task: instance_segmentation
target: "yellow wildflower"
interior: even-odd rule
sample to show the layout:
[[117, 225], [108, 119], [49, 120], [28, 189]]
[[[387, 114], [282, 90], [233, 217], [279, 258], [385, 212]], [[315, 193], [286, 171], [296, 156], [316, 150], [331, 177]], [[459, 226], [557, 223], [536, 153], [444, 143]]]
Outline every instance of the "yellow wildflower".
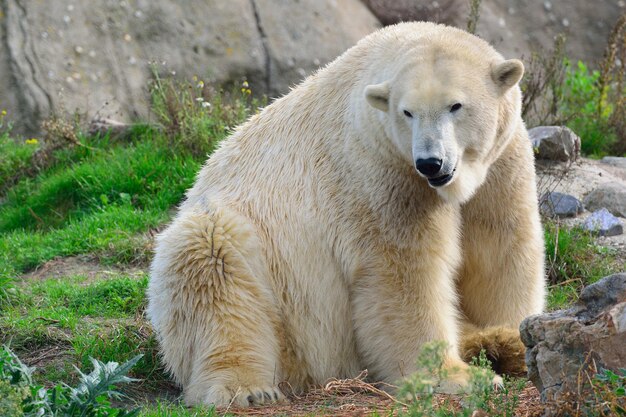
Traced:
[[30, 138], [25, 141], [25, 143], [30, 145], [34, 145], [38, 144], [38, 139], [34, 138]]
[[250, 86], [249, 85], [247, 81], [243, 81], [242, 86], [245, 90], [246, 89]]
[[7, 111], [3, 109], [0, 113], [2, 115], [0, 116], [5, 116], [7, 115]]
[[202, 88], [204, 87], [204, 83], [201, 79], [200, 81], [198, 81], [197, 86], [198, 88]]

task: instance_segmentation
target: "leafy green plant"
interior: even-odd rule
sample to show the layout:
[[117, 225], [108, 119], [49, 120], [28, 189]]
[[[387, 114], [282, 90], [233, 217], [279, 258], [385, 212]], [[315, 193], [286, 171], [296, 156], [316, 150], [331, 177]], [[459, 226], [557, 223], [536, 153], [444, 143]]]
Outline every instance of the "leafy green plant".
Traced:
[[566, 74], [562, 92], [561, 111], [562, 117], [568, 126], [581, 137], [581, 150], [584, 155], [602, 156], [610, 152], [611, 148], [618, 138], [609, 122], [614, 109], [613, 104], [608, 99], [608, 88], [600, 88], [601, 73], [597, 70], [591, 70], [580, 60], [576, 65], [572, 65], [569, 61], [565, 59]]
[[620, 368], [617, 372], [607, 369], [603, 369], [594, 376], [592, 382], [595, 399], [595, 404], [599, 404], [604, 406], [603, 415], [626, 415], [626, 369]]
[[496, 416], [511, 417], [515, 415], [515, 409], [519, 401], [519, 394], [523, 385], [515, 381], [506, 381], [503, 387], [495, 388], [493, 384], [494, 373], [490, 368], [491, 364], [483, 351], [471, 363], [469, 385], [465, 394], [461, 395], [458, 401], [452, 402], [449, 397], [442, 402], [438, 401], [435, 393], [437, 385], [448, 376], [443, 366], [443, 357], [446, 347], [445, 343], [435, 342], [424, 345], [420, 352], [417, 362], [417, 372], [406, 379], [400, 387], [398, 397], [409, 401], [406, 411], [400, 410], [397, 415], [411, 417], [469, 417], [479, 410], [490, 416]]
[[608, 154], [623, 155], [626, 151], [626, 67], [622, 64], [626, 59], [626, 14], [623, 14], [617, 21], [607, 40], [604, 56], [596, 69], [592, 69], [584, 62], [571, 63], [565, 56], [565, 38], [562, 34], [555, 38], [554, 47], [548, 51], [534, 51], [527, 63], [527, 70], [521, 84], [523, 94], [522, 115], [529, 127], [544, 125], [566, 125], [581, 137], [581, 150], [584, 155], [599, 157]]
[[0, 351], [0, 392], [4, 391], [7, 395], [0, 403], [0, 411], [10, 412], [14, 415], [23, 415], [27, 417], [130, 417], [138, 415], [139, 409], [130, 411], [113, 407], [109, 399], [124, 397], [121, 393], [116, 390], [116, 385], [132, 382], [136, 380], [126, 376], [132, 367], [141, 359], [141, 354], [121, 365], [115, 362], [104, 363], [92, 358], [93, 371], [88, 374], [83, 374], [80, 370], [76, 369], [80, 376], [80, 381], [76, 387], [61, 384], [50, 388], [45, 388], [34, 383], [32, 377], [33, 369], [22, 363], [19, 359], [8, 347], [4, 346]]

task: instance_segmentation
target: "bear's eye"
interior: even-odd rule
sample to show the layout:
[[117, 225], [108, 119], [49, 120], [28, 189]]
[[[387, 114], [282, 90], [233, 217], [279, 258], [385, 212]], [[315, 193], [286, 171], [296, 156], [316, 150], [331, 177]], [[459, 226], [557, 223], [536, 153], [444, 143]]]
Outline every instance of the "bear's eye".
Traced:
[[450, 112], [455, 112], [459, 110], [462, 106], [462, 104], [460, 103], [456, 103], [452, 105], [450, 109]]
[[413, 117], [412, 112], [411, 114], [408, 110], [404, 110], [403, 112], [406, 117], [411, 118]]

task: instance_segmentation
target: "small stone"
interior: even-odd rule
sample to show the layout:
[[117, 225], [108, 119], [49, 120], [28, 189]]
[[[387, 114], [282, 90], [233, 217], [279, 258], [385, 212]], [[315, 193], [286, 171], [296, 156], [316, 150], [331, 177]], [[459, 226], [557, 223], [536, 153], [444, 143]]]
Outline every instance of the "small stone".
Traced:
[[597, 234], [600, 236], [610, 236], [621, 235], [623, 232], [623, 225], [619, 219], [611, 214], [605, 207], [592, 213], [585, 221], [583, 225], [584, 229]]
[[84, 49], [80, 46], [76, 46], [74, 49], [75, 53], [79, 55], [83, 53], [84, 51]]
[[565, 27], [569, 27], [570, 23], [568, 19], [567, 18], [563, 18], [562, 21], [562, 25]]
[[583, 203], [574, 196], [557, 192], [547, 192], [540, 198], [540, 209], [543, 214], [549, 217], [557, 217], [562, 218], [575, 217], [584, 211]]
[[547, 12], [548, 11], [552, 10], [552, 3], [549, 1], [544, 1], [543, 6], [544, 4], [544, 8]]
[[536, 152], [537, 159], [543, 159], [566, 162], [576, 160], [580, 152], [580, 138], [571, 130], [564, 126], [539, 126], [529, 130], [529, 137]]
[[605, 208], [611, 213], [616, 216], [622, 217], [626, 217], [626, 188], [622, 185], [615, 183], [606, 183], [600, 185], [588, 194], [584, 199], [585, 206], [591, 210], [595, 210]]
[[131, 35], [127, 33], [127, 34], [124, 35], [123, 38], [125, 42], [130, 42], [132, 39]]

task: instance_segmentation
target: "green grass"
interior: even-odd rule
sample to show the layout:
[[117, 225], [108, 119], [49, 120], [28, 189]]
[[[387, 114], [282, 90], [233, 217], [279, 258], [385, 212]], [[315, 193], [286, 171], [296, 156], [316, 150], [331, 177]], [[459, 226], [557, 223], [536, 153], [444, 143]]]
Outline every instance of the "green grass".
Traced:
[[[30, 356], [50, 346], [59, 346], [69, 357], [71, 363], [84, 367], [89, 366], [91, 357], [96, 357], [104, 361], [125, 361], [142, 352], [144, 357], [135, 368], [133, 375], [146, 378], [160, 372], [156, 352], [156, 341], [143, 316], [145, 305], [145, 291], [148, 279], [146, 274], [136, 277], [119, 275], [90, 282], [83, 276], [77, 276], [37, 281], [23, 288], [20, 302], [5, 308], [0, 318], [0, 344], [10, 344], [17, 353]], [[42, 374], [45, 383], [52, 381], [52, 377], [67, 376], [67, 367], [61, 371], [52, 368], [53, 375]]]
[[75, 155], [66, 155], [69, 164], [52, 168], [33, 179], [27, 178], [11, 188], [0, 208], [0, 276], [15, 276], [55, 257], [84, 253], [95, 253], [116, 261], [133, 258], [133, 237], [140, 232], [156, 227], [168, 220], [170, 208], [180, 202], [186, 189], [191, 185], [201, 162], [189, 155], [172, 153], [166, 138], [158, 133], [147, 131], [130, 144], [110, 144], [104, 141], [92, 140], [89, 145], [100, 146], [91, 150], [77, 149]]
[[571, 228], [546, 220], [544, 224], [544, 232], [549, 285], [548, 298], [548, 306], [549, 310], [564, 308], [576, 301], [582, 288], [606, 276], [619, 271], [625, 266], [620, 265], [613, 250], [597, 245], [595, 239], [589, 232], [577, 227]]
[[143, 407], [139, 415], [141, 417], [215, 417], [219, 414], [216, 412], [214, 407], [207, 407], [209, 408], [200, 407], [188, 408], [179, 404], [172, 404], [163, 402], [159, 402], [155, 405], [147, 405]]

